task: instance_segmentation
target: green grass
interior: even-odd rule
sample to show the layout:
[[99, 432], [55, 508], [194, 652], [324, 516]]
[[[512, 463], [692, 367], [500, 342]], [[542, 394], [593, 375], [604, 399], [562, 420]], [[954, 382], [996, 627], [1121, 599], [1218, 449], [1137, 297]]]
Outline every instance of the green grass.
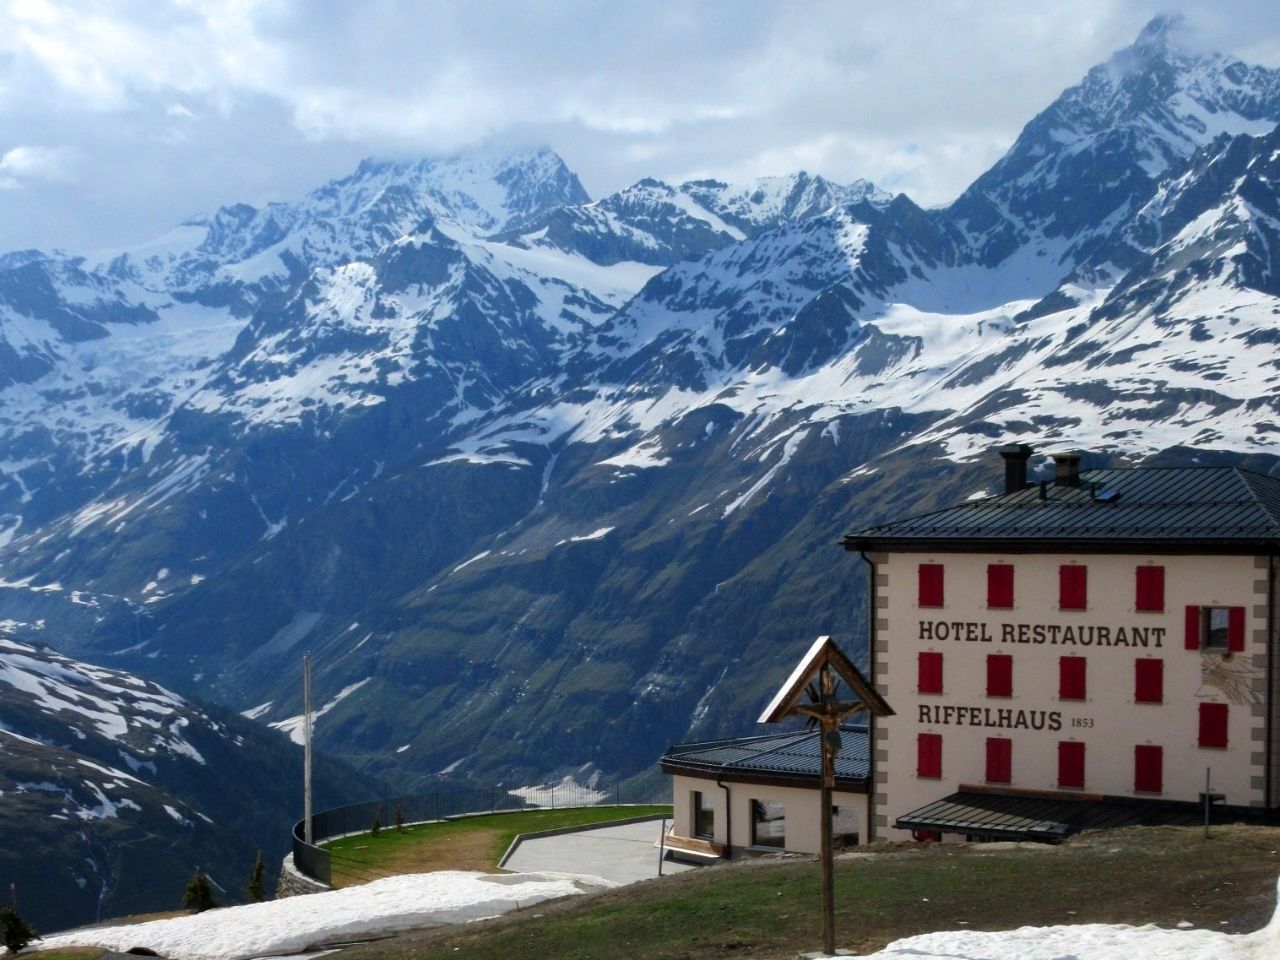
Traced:
[[[1276, 877], [1280, 869], [1280, 828], [1218, 828], [1214, 839], [1205, 843], [1195, 829], [1159, 828], [1096, 833], [1056, 849], [992, 851], [976, 845], [887, 848], [865, 858], [837, 862], [837, 943], [863, 955], [901, 937], [945, 929], [1011, 929], [1019, 926], [1093, 922], [1173, 925], [1182, 919], [1212, 930], [1241, 932], [1262, 927], [1275, 908]], [[820, 945], [818, 867], [814, 861], [753, 862], [689, 872], [585, 897], [546, 904], [480, 924], [423, 931], [348, 951], [342, 960], [414, 960], [446, 956], [455, 960], [509, 960], [513, 957], [553, 957], [557, 960], [664, 960], [792, 957]]]
[[384, 827], [376, 838], [368, 833], [342, 838], [325, 845], [330, 852], [333, 886], [342, 887], [389, 875], [450, 869], [493, 871], [517, 834], [604, 823], [640, 816], [671, 814], [671, 806], [650, 806], [600, 806], [560, 809], [544, 809], [487, 815], [409, 826], [399, 831], [392, 827]]

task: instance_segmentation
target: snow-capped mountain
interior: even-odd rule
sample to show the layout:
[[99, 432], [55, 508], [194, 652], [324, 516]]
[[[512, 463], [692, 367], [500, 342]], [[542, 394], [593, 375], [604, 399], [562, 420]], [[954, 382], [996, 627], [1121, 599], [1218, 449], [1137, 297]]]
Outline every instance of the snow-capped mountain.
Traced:
[[1159, 16], [1146, 26], [1136, 42], [1094, 69], [1027, 125], [1009, 152], [952, 205], [948, 213], [969, 238], [982, 265], [999, 265], [1028, 244], [1034, 244], [1042, 255], [1068, 268], [1106, 240], [1151, 197], [1159, 180], [1198, 149], [1222, 134], [1266, 135], [1280, 119], [1280, 71], [1245, 64], [1230, 57], [1188, 52], [1178, 45], [1179, 19]]
[[[0, 540], [13, 536], [18, 524], [85, 507], [94, 494], [122, 483], [122, 469], [143, 466], [135, 496], [98, 499], [81, 518], [123, 516], [208, 474], [217, 464], [210, 449], [256, 428], [340, 429], [333, 422], [365, 416], [401, 423], [421, 418], [435, 425], [412, 429], [411, 445], [429, 441], [453, 420], [487, 408], [521, 382], [550, 370], [557, 352], [610, 314], [655, 271], [641, 263], [601, 267], [572, 254], [548, 257], [484, 239], [483, 231], [513, 227], [547, 204], [577, 204], [587, 198], [556, 155], [541, 150], [478, 161], [365, 164], [353, 176], [319, 189], [297, 204], [229, 208], [142, 249], [91, 259], [24, 255], [0, 274], [0, 369], [10, 382], [0, 412]], [[335, 484], [351, 480], [349, 469], [323, 478]]]
[[5, 367], [14, 381], [0, 393], [0, 504], [9, 541], [0, 551], [0, 613], [27, 637], [56, 629], [65, 643], [285, 724], [299, 712], [295, 662], [310, 648], [327, 708], [320, 741], [408, 788], [452, 778], [533, 778], [587, 766], [630, 774], [685, 734], [740, 734], [800, 643], [829, 632], [859, 648], [865, 600], [861, 570], [832, 545], [844, 528], [989, 490], [1002, 441], [1083, 447], [1101, 461], [1224, 459], [1275, 469], [1276, 339], [1280, 72], [1180, 49], [1173, 22], [1161, 19], [1029, 123], [1006, 156], [949, 207], [930, 211], [861, 183], [845, 188], [802, 174], [744, 185], [644, 181], [592, 204], [553, 155], [364, 168], [288, 210], [234, 214], [196, 228], [203, 254], [132, 252], [95, 261], [15, 255], [0, 276]]
[[364, 161], [354, 173], [315, 190], [299, 203], [274, 202], [261, 209], [244, 204], [225, 207], [210, 216], [194, 218], [150, 246], [95, 258], [99, 267], [104, 260], [113, 275], [158, 283], [166, 289], [199, 294], [206, 300], [214, 298], [207, 288], [221, 289], [268, 277], [280, 277], [375, 255], [385, 246], [436, 220], [457, 224], [480, 236], [515, 228], [551, 207], [587, 202], [588, 198], [577, 178], [552, 151], [544, 150], [409, 162]]
[[803, 172], [789, 176], [762, 178], [747, 184], [732, 185], [716, 180], [691, 181], [674, 186], [649, 178], [591, 204], [557, 208], [528, 223], [525, 229], [501, 237], [518, 246], [574, 252], [604, 266], [625, 261], [665, 266], [697, 257], [742, 240], [763, 227], [797, 222], [858, 201], [886, 205], [891, 197], [864, 179], [846, 187]]
[[[297, 751], [257, 725], [223, 710], [201, 706], [134, 675], [77, 661], [44, 648], [0, 638], [0, 827], [6, 840], [0, 853], [6, 877], [17, 886], [23, 913], [44, 930], [124, 913], [173, 908], [195, 867], [202, 867], [236, 899], [242, 899], [244, 882], [258, 849], [271, 856], [287, 848], [289, 828], [299, 806], [301, 765]], [[332, 798], [352, 795], [325, 767], [322, 789]]]

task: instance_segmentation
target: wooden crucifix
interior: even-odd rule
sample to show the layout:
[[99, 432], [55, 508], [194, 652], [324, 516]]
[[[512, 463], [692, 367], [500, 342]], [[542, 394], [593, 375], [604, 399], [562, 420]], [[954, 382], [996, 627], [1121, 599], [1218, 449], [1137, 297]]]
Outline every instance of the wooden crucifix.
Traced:
[[[865, 709], [873, 717], [893, 715], [893, 711], [828, 635], [816, 640], [759, 718], [760, 723], [774, 723], [791, 716], [806, 716], [820, 731], [820, 809], [822, 880], [823, 950], [829, 956], [835, 956], [832, 796], [835, 780], [835, 759], [841, 745], [840, 729], [847, 718]], [[841, 699], [839, 692], [839, 680], [846, 682], [853, 699]]]

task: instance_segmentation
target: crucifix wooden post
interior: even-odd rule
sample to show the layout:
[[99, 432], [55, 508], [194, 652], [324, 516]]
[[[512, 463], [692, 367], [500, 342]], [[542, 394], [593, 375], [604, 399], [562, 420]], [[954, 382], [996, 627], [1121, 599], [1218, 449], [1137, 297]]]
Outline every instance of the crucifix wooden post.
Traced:
[[[824, 953], [833, 957], [835, 950], [832, 795], [835, 785], [835, 761], [841, 745], [841, 728], [846, 719], [855, 713], [865, 710], [874, 717], [892, 715], [893, 711], [829, 637], [818, 638], [760, 717], [761, 723], [776, 722], [788, 716], [806, 716], [819, 731], [820, 757], [819, 786], [822, 886], [822, 933]], [[841, 678], [847, 683], [856, 699], [840, 700], [838, 687]], [[800, 696], [806, 693], [809, 699], [805, 703]]]

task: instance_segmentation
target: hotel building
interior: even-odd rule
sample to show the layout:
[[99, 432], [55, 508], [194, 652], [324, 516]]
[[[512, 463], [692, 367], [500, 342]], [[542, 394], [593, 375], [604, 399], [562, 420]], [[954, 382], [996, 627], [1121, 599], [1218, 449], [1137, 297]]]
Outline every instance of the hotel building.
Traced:
[[[836, 782], [837, 832], [851, 842], [910, 839], [1059, 841], [1085, 827], [1202, 822], [1205, 792], [1215, 801], [1214, 818], [1271, 818], [1280, 812], [1280, 670], [1276, 596], [1280, 564], [1280, 480], [1235, 467], [1080, 469], [1079, 453], [1056, 455], [1054, 479], [1028, 483], [1029, 446], [1013, 444], [1000, 450], [1005, 462], [1002, 493], [849, 534], [843, 545], [866, 561], [869, 577], [869, 682], [896, 713], [844, 731]], [[661, 764], [673, 777], [674, 822], [670, 840], [691, 855], [722, 856], [737, 849], [817, 852], [818, 734], [811, 731], [672, 746]]]
[[1277, 558], [1280, 554], [1280, 480], [1232, 467], [1080, 470], [1079, 454], [1057, 455], [1053, 481], [1027, 483], [1028, 446], [1003, 447], [1004, 492], [849, 534], [843, 545], [866, 560], [870, 578], [870, 681], [897, 714], [873, 721], [868, 762], [870, 835], [877, 839], [942, 838], [1058, 840], [1085, 826], [1137, 822], [1196, 822], [1206, 790], [1233, 815], [1270, 815], [1280, 806], [1280, 747], [1276, 612]]

